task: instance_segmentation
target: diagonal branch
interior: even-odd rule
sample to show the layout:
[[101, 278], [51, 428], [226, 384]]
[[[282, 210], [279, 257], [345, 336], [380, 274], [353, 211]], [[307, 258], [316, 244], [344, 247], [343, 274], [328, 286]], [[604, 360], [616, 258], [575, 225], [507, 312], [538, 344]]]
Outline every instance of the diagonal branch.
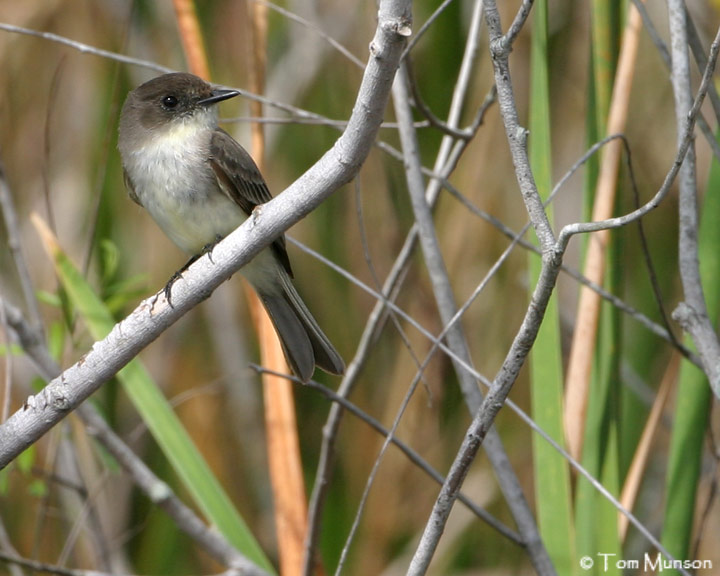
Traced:
[[[344, 412], [340, 406], [333, 405], [327, 418], [315, 482], [309, 505], [309, 523], [306, 539], [306, 558], [305, 575], [311, 574], [321, 526], [322, 513], [327, 496], [330, 477], [334, 458], [335, 442]], [[457, 129], [470, 83], [472, 72], [475, 68], [478, 53], [482, 10], [481, 0], [478, 0], [473, 15], [457, 82], [453, 91], [452, 101], [447, 121], [448, 125]], [[385, 324], [387, 309], [383, 297], [376, 302], [358, 344], [356, 355], [347, 367], [345, 376], [337, 392], [347, 398], [353, 389], [370, 351], [371, 345]], [[404, 280], [408, 263], [418, 240], [418, 227], [413, 225], [382, 289], [382, 294], [391, 300], [395, 298]], [[446, 133], [441, 142], [435, 165], [436, 171], [449, 176], [470, 140], [463, 140], [454, 144], [454, 139]], [[429, 205], [433, 205], [438, 197], [443, 178], [433, 178], [428, 187], [427, 196]], [[479, 128], [486, 111], [495, 99], [494, 87], [478, 111], [474, 128]], [[405, 50], [406, 54], [413, 41], [411, 40]], [[398, 152], [397, 159], [403, 158]], [[418, 39], [419, 31], [413, 39]]]
[[[527, 129], [520, 126], [509, 66], [509, 56], [512, 49], [512, 40], [516, 36], [503, 36], [499, 14], [495, 0], [485, 0], [486, 21], [489, 33], [490, 54], [492, 59], [499, 105], [517, 179], [522, 197], [539, 241], [541, 249], [545, 252], [551, 249], [555, 241], [554, 235], [534, 180], [527, 151]], [[526, 21], [521, 16], [531, 3], [525, 1], [517, 18], [513, 24]], [[518, 28], [513, 30], [515, 35], [519, 32]]]
[[[495, 418], [502, 407], [536, 338], [559, 273], [562, 255], [554, 251], [555, 239], [533, 178], [526, 147], [526, 130], [519, 125], [509, 67], [509, 55], [513, 41], [526, 17], [531, 3], [524, 2], [509, 35], [503, 37], [497, 5], [493, 0], [485, 0], [484, 4], [499, 104], [520, 190], [532, 223], [543, 250], [542, 269], [523, 322], [489, 391], [476, 413], [434, 506], [407, 574], [418, 575], [425, 574], [436, 549], [460, 488], [479, 449], [489, 432]], [[555, 574], [554, 569], [547, 555], [534, 555], [535, 567], [539, 574]], [[541, 548], [541, 542], [532, 542]]]
[[21, 409], [11, 416], [0, 428], [0, 468], [4, 467], [21, 452], [59, 422], [189, 310], [211, 295], [216, 288], [287, 229], [308, 214], [326, 198], [356, 175], [368, 154], [383, 118], [393, 79], [411, 22], [410, 0], [385, 0], [380, 4], [377, 30], [370, 46], [370, 56], [347, 129], [329, 151], [283, 193], [259, 209], [241, 226], [215, 247], [212, 256], [199, 259], [184, 275], [184, 280], [173, 285], [172, 309], [162, 293], [145, 300], [126, 318], [116, 325], [106, 338], [96, 343], [82, 359], [48, 384], [38, 395], [28, 398]]
[[[227, 566], [242, 570], [244, 574], [260, 576], [266, 574], [238, 551], [216, 530], [209, 528], [192, 510], [179, 500], [166, 483], [156, 476], [147, 466], [112, 430], [91, 404], [85, 404], [78, 407], [78, 414], [88, 429], [90, 434], [99, 440], [133, 479], [142, 492], [155, 504], [166, 512], [176, 523], [178, 527], [190, 536], [213, 557]], [[7, 316], [9, 324], [27, 355], [43, 378], [49, 380], [60, 374], [60, 369], [39, 336], [37, 330], [29, 326], [18, 309], [0, 299], [0, 310]]]
[[[458, 309], [436, 235], [430, 207], [426, 200], [416, 136], [412, 123], [412, 115], [409, 104], [409, 81], [405, 64], [401, 64], [393, 89], [394, 106], [400, 127], [400, 137], [405, 157], [406, 178], [412, 205], [419, 231], [419, 239], [424, 259], [429, 273], [438, 310], [445, 328], [444, 332], [449, 346], [465, 364], [473, 365], [465, 333], [459, 321]], [[539, 535], [535, 521], [495, 428], [488, 430], [487, 453], [526, 546], [532, 562], [541, 574], [549, 564], [549, 558]], [[473, 414], [481, 404], [482, 396], [477, 382], [470, 373], [457, 362], [453, 362], [465, 401]]]

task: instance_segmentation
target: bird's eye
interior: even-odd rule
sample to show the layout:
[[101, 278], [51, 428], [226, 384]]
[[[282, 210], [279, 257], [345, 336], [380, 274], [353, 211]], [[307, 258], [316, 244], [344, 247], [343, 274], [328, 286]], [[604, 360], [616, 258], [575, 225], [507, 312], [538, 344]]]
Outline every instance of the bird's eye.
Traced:
[[163, 97], [162, 102], [163, 107], [172, 109], [172, 108], [176, 107], [178, 103], [178, 99], [174, 96], [170, 95], [166, 95], [168, 96]]

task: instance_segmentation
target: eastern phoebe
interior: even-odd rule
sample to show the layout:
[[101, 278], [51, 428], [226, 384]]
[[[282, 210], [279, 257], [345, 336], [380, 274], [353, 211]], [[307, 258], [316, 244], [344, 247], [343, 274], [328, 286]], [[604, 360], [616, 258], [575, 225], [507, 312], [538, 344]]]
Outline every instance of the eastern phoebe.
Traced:
[[[238, 95], [237, 91], [214, 87], [198, 77], [187, 73], [171, 73], [152, 79], [129, 93], [120, 115], [118, 147], [122, 158], [125, 182], [131, 199], [145, 208], [168, 237], [183, 250], [196, 258], [244, 222], [256, 206], [269, 201], [272, 197], [262, 176], [250, 155], [227, 133], [218, 126], [217, 103]], [[254, 288], [268, 313], [279, 336], [285, 356], [294, 373], [304, 381], [310, 380], [316, 365], [327, 372], [340, 375], [344, 370], [344, 363], [307, 308], [291, 282], [292, 273], [283, 235], [240, 270]]]

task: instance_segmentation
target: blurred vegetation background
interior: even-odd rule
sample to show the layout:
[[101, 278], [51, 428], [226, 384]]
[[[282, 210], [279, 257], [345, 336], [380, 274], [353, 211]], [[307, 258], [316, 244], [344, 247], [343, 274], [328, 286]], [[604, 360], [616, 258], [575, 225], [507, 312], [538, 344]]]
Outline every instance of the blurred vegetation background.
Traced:
[[[125, 192], [116, 144], [117, 118], [126, 93], [157, 73], [48, 41], [0, 30], [0, 156], [21, 223], [22, 248], [40, 297], [47, 339], [63, 368], [78, 360], [94, 342], [81, 319], [63, 312], [63, 293], [28, 217], [35, 211], [52, 225], [65, 251], [120, 320], [143, 298], [160, 289], [186, 259]], [[27, 469], [16, 465], [1, 478], [0, 516], [10, 542], [24, 556], [75, 567], [98, 568], [98, 550], [122, 560], [126, 573], [189, 574], [216, 572], [221, 568], [193, 545], [164, 514], [149, 503], [104, 452], [86, 438], [78, 421], [70, 418], [40, 442]], [[276, 556], [259, 378], [247, 365], [259, 357], [238, 275], [144, 351], [140, 356], [270, 559]], [[289, 233], [373, 288], [386, 277], [413, 221], [402, 163], [376, 146], [355, 184], [343, 188]], [[171, 1], [0, 0], [0, 22], [56, 34], [103, 49], [185, 71], [186, 65]], [[437, 495], [437, 485], [395, 449], [388, 450], [378, 471], [344, 570], [348, 574], [401, 574]], [[589, 147], [588, 114], [593, 83], [591, 57], [594, 42], [590, 3], [559, 0], [548, 3], [549, 110], [553, 185]], [[341, 121], [349, 116], [363, 71], [308, 28], [273, 10], [269, 12], [267, 98]], [[654, 195], [676, 155], [673, 98], [668, 71], [648, 36], [642, 32], [626, 131], [641, 203]], [[660, 382], [669, 368], [673, 347], [626, 315], [619, 315], [615, 346], [618, 441], [615, 485], [622, 485]], [[470, 418], [448, 358], [436, 353], [396, 433], [443, 474], [451, 464]], [[518, 246], [462, 318], [477, 370], [492, 380], [528, 307], [528, 252]], [[491, 107], [450, 181], [476, 206], [517, 232], [527, 222], [497, 106]], [[321, 556], [328, 573], [334, 570], [383, 439], [352, 416], [343, 420], [321, 538]], [[374, 301], [370, 295], [296, 247], [289, 246], [299, 292], [347, 361], [351, 360]], [[508, 245], [508, 238], [444, 192], [435, 210], [435, 224], [458, 303], [465, 301]], [[403, 321], [407, 343], [390, 322], [376, 341], [351, 400], [389, 427], [417, 370], [407, 345], [422, 359], [432, 343]], [[449, 4], [412, 50], [412, 66], [419, 94], [438, 117], [446, 117], [464, 49], [473, 1], [457, 0]], [[523, 551], [457, 505], [433, 568], [435, 574], [531, 574]], [[329, 148], [339, 133], [336, 126], [301, 122], [265, 105], [267, 148], [264, 174], [272, 192], [279, 193]], [[247, 88], [249, 20], [246, 2], [220, 0], [196, 5], [214, 82]], [[718, 476], [718, 412], [715, 398], [697, 454], [702, 466], [695, 497], [685, 507], [697, 510], [688, 533], [689, 556], [719, 561], [720, 517], [716, 495]], [[364, 62], [376, 24], [376, 2], [326, 1], [283, 1], [282, 6], [313, 23]], [[667, 490], [666, 477], [676, 402], [672, 393], [653, 438], [634, 512], [652, 534], [662, 533]], [[184, 496], [182, 486], [116, 381], [109, 382], [92, 398], [113, 427], [154, 471]], [[681, 297], [677, 265], [677, 205], [673, 195], [643, 221], [665, 308], [671, 311]], [[614, 254], [619, 273], [611, 292], [656, 322], [661, 322], [635, 225], [612, 233], [621, 248]], [[308, 494], [313, 483], [329, 401], [301, 386], [296, 391], [299, 436]], [[528, 499], [535, 505], [532, 431], [514, 414], [504, 409], [495, 423]], [[397, 304], [434, 334], [442, 331], [427, 274], [418, 251]], [[514, 525], [485, 456], [480, 456], [465, 483], [464, 492], [504, 522]], [[555, 227], [585, 219], [587, 174], [583, 169], [566, 183], [553, 203]], [[528, 125], [531, 29], [528, 24], [517, 41], [510, 59], [521, 124]], [[494, 82], [485, 27], [461, 125], [468, 125]], [[562, 275], [557, 297], [563, 360], [567, 358], [577, 304], [578, 282]], [[31, 365], [16, 351], [12, 361], [12, 412], [40, 385]], [[0, 223], [0, 296], [21, 307], [23, 297]], [[221, 106], [224, 127], [246, 146], [249, 140], [248, 100], [234, 99]], [[719, 20], [715, 2], [688, 3], [706, 50]], [[425, 125], [418, 130], [424, 166], [432, 167], [442, 133]], [[703, 195], [711, 163], [710, 147], [698, 137], [698, 176]], [[529, 374], [524, 370], [510, 398], [530, 414]], [[631, 529], [623, 547], [628, 558], [637, 558], [649, 548], [643, 537]], [[625, 213], [636, 204], [625, 172], [618, 195], [618, 210]], [[416, 32], [439, 5], [422, 0], [413, 5]], [[662, 38], [668, 37], [664, 2], [647, 3]], [[54, 452], [61, 437], [70, 437], [77, 451], [67, 460]], [[580, 268], [584, 241], [574, 239], [566, 264]], [[381, 140], [399, 149], [399, 138], [391, 126], [381, 129]], [[505, 28], [521, 3], [500, 3]], [[616, 50], [626, 5], [611, 2], [617, 9]], [[0, 377], [7, 373], [7, 347], [2, 350]], [[316, 374], [319, 381], [336, 388], [336, 379]], [[1, 562], [0, 573], [15, 574]]]

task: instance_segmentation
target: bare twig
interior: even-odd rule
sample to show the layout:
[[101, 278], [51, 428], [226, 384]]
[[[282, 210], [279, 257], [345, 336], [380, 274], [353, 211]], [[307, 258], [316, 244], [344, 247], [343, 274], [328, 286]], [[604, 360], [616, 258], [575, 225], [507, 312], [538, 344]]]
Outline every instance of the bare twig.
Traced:
[[[378, 299], [369, 317], [359, 342], [355, 356], [347, 366], [345, 375], [339, 389], [339, 394], [346, 397], [350, 394], [369, 355], [370, 347], [385, 324], [387, 306], [386, 302], [394, 300], [405, 277], [409, 260], [418, 240], [418, 227], [413, 226], [381, 291], [382, 297]], [[334, 457], [335, 440], [342, 420], [342, 408], [333, 404], [323, 430], [323, 441], [314, 485], [309, 505], [308, 530], [306, 541], [305, 576], [309, 576], [313, 571], [315, 551], [320, 531], [322, 513], [327, 494]], [[454, 90], [447, 125], [457, 127], [478, 52], [482, 8], [479, 2], [475, 6], [459, 76]], [[454, 139], [444, 135], [436, 161], [436, 167], [444, 179], [452, 172], [469, 141], [465, 140], [453, 145]], [[442, 179], [432, 180], [428, 188], [428, 203], [433, 205], [437, 199]], [[476, 128], [480, 126], [484, 113], [494, 100], [494, 89], [482, 105], [475, 124]], [[391, 147], [377, 143], [382, 150], [390, 153]], [[398, 152], [395, 158], [402, 159], [402, 155]]]
[[[452, 351], [468, 365], [472, 365], [471, 355], [463, 329], [459, 321], [458, 309], [449, 280], [449, 276], [442, 257], [429, 206], [426, 200], [416, 135], [412, 125], [408, 88], [408, 80], [404, 62], [396, 79], [393, 92], [396, 115], [400, 124], [400, 136], [405, 156], [406, 177], [415, 219], [418, 226], [420, 243], [432, 285], [438, 310], [445, 329], [445, 336]], [[532, 563], [540, 573], [550, 565], [549, 558], [540, 538], [535, 521], [515, 475], [512, 470], [496, 430], [491, 429], [488, 438], [492, 449], [488, 454], [500, 479], [500, 484], [526, 545]], [[455, 369], [466, 403], [473, 413], [480, 405], [482, 398], [477, 382], [460, 364], [454, 362]]]
[[[347, 126], [348, 120], [338, 120], [318, 115], [313, 117], [271, 117], [265, 116], [261, 117], [257, 116], [243, 116], [226, 118], [222, 118], [220, 122], [227, 123], [254, 123], [267, 125], [272, 124], [286, 125], [293, 124], [321, 126], [327, 126], [335, 128], [341, 131]], [[397, 130], [397, 123], [391, 122], [382, 122], [380, 129], [388, 129]], [[416, 128], [426, 128], [431, 126], [430, 121], [417, 121], [415, 124]]]
[[[441, 486], [445, 478], [412, 448], [397, 437], [391, 434], [391, 430], [385, 427], [376, 419], [343, 396], [329, 388], [313, 380], [303, 382], [294, 376], [273, 372], [264, 367], [251, 363], [250, 367], [260, 373], [269, 372], [284, 378], [291, 380], [302, 387], [318, 392], [334, 403], [339, 405], [385, 438], [389, 438], [391, 444], [395, 445], [410, 461]], [[468, 496], [460, 493], [457, 499], [462, 503], [474, 514], [518, 546], [524, 546], [520, 535], [473, 502]]]
[[[541, 274], [523, 323], [489, 392], [468, 430], [436, 502], [408, 571], [412, 575], [425, 573], [441, 535], [455, 499], [469, 468], [496, 414], [505, 403], [512, 405], [506, 400], [507, 394], [532, 344], [554, 285], [559, 267], [557, 261], [552, 262], [545, 259]], [[549, 443], [615, 507], [627, 517], [665, 557], [674, 558], [631, 512], [625, 509], [611, 493], [548, 435], [535, 427]], [[530, 418], [523, 414], [525, 422], [530, 422]], [[544, 568], [552, 573], [552, 565]]]
[[[253, 2], [266, 7], [303, 26], [310, 30], [317, 36], [323, 40], [357, 67], [362, 70], [365, 66], [364, 62], [353, 54], [343, 45], [328, 34], [317, 25], [311, 22], [295, 13], [267, 0], [252, 0]], [[307, 54], [302, 56], [307, 59]]]
[[401, 59], [404, 59], [407, 54], [412, 50], [417, 43], [424, 35], [430, 27], [440, 16], [445, 10], [454, 0], [443, 0], [443, 1], [423, 24], [408, 42], [402, 55]]
[[503, 42], [509, 47], [512, 45], [524, 26], [526, 21], [529, 16], [533, 4], [533, 0], [523, 0], [522, 4], [509, 28], [507, 33], [503, 36]]
[[[393, 101], [400, 128], [399, 132], [404, 153], [407, 184], [416, 223], [418, 227], [420, 244], [431, 281], [437, 305], [443, 324], [447, 324], [457, 310], [447, 270], [439, 246], [430, 208], [425, 196], [425, 187], [421, 170], [418, 145], [416, 134], [412, 126], [412, 114], [409, 103], [409, 82], [405, 61], [401, 66], [393, 88]], [[461, 325], [456, 323], [447, 335], [449, 346], [466, 364], [471, 365], [470, 351]], [[457, 365], [456, 370], [464, 395], [475, 401], [479, 391], [477, 384], [472, 378], [467, 378], [467, 372]]]
[[0, 205], [7, 234], [7, 244], [12, 255], [20, 281], [24, 299], [34, 328], [42, 332], [42, 319], [39, 306], [35, 294], [28, 266], [22, 253], [21, 239], [17, 215], [14, 205], [12, 194], [6, 179], [4, 167], [0, 160]]
[[[431, 126], [436, 128], [445, 134], [456, 139], [470, 139], [476, 134], [472, 128], [468, 129], [459, 129], [452, 126], [437, 117], [425, 103], [420, 93], [415, 76], [413, 71], [412, 60], [409, 54], [404, 60], [407, 64], [407, 72], [409, 85], [412, 96], [412, 100], [414, 105], [427, 120]], [[414, 127], [418, 124], [412, 121]]]
[[606, 229], [622, 227], [646, 215], [658, 207], [667, 196], [678, 174], [693, 137], [696, 118], [703, 103], [713, 74], [720, 49], [720, 29], [718, 29], [710, 50], [708, 65], [703, 73], [703, 77], [692, 106], [684, 121], [680, 143], [672, 165], [665, 177], [661, 186], [653, 197], [640, 207], [627, 214], [597, 222], [587, 222], [570, 224], [565, 226], [558, 236], [556, 250], [564, 252], [570, 239], [575, 235], [595, 232]]
[[[604, 487], [601, 482], [590, 473], [547, 433], [534, 422], [532, 418], [508, 398], [504, 402], [507, 407], [521, 419], [533, 432], [538, 434], [563, 457], [578, 474], [582, 476], [607, 500], [621, 513], [626, 516], [631, 524], [646, 538], [650, 545], [658, 549], [663, 555], [672, 560], [673, 558], [650, 531], [628, 510], [624, 508], [617, 498]], [[384, 304], [406, 322], [414, 327], [436, 347], [452, 358], [453, 354], [442, 339], [434, 336], [411, 316], [402, 310], [393, 302], [352, 276], [346, 271], [310, 248], [303, 246], [304, 251], [316, 258], [353, 283], [372, 297], [384, 302]], [[462, 367], [472, 373], [473, 377], [488, 387], [495, 386], [488, 379], [469, 366]], [[299, 246], [299, 243], [288, 237], [292, 243]], [[684, 576], [689, 576], [688, 571], [683, 571]], [[454, 360], [460, 362], [459, 358]]]
[[19, 569], [20, 566], [31, 570], [37, 572], [52, 574], [59, 576], [110, 576], [109, 574], [93, 570], [70, 569], [22, 557], [17, 554], [8, 553], [0, 550], [0, 559], [11, 566], [11, 568]]
[[[494, 0], [484, 0], [485, 16], [489, 33], [490, 54], [493, 62], [500, 109], [520, 191], [534, 229], [538, 238], [543, 253], [551, 250], [555, 242], [555, 238], [535, 183], [527, 153], [527, 131], [519, 122], [509, 67], [509, 56], [514, 35], [503, 36], [498, 9]], [[525, 1], [514, 23], [524, 22], [527, 15], [521, 16], [532, 2]], [[520, 30], [514, 29], [515, 34]]]
[[[686, 6], [686, 18], [688, 42], [697, 66], [700, 70], [704, 70], [707, 66], [708, 62], [708, 58], [704, 51], [700, 36], [689, 12]], [[720, 97], [714, 84], [710, 83], [708, 90], [708, 96], [717, 122], [720, 122]], [[698, 125], [707, 124], [702, 115], [698, 115]], [[709, 140], [716, 144], [717, 142], [712, 131], [707, 127], [711, 136]], [[720, 157], [715, 151], [715, 155], [720, 161]], [[671, 68], [671, 62], [667, 62], [670, 64], [667, 68]]]
[[335, 572], [335, 576], [340, 576], [344, 567], [345, 562], [349, 553], [351, 545], [359, 527], [363, 512], [383, 458], [394, 438], [401, 420], [418, 385], [420, 378], [417, 378], [407, 390], [383, 444], [368, 475], [364, 489], [355, 515], [347, 537], [342, 549], [341, 554]]
[[43, 32], [5, 23], [0, 23], [0, 30], [4, 30], [8, 32], [26, 35], [47, 40], [67, 46], [76, 50], [84, 54], [89, 54], [116, 61], [153, 70], [162, 73], [172, 72], [172, 69], [147, 60], [139, 59], [130, 57], [113, 52], [101, 49], [49, 32]]
[[[175, 72], [175, 70], [152, 61], [134, 58], [88, 45], [54, 33], [43, 32], [0, 22], [0, 30], [39, 38], [70, 47], [84, 54], [88, 54], [130, 65], [148, 69], [161, 73]], [[234, 87], [242, 97], [262, 103], [287, 113], [299, 119], [313, 121], [324, 121], [325, 119], [322, 115], [262, 96], [241, 88]]]
[[[697, 366], [701, 368], [700, 360], [695, 353], [673, 337], [666, 328], [655, 322], [647, 316], [617, 296], [609, 292], [599, 285], [591, 281], [576, 269], [564, 263], [560, 270], [576, 281], [594, 291], [604, 300], [608, 302], [651, 332], [674, 346], [681, 355]], [[534, 244], [522, 238], [530, 228], [529, 222], [517, 233], [505, 225], [493, 216], [482, 210], [472, 203], [449, 182], [443, 182], [444, 188], [467, 208], [470, 212], [488, 223], [509, 239], [524, 249], [542, 255], [541, 250]], [[547, 200], [552, 200], [561, 187], [564, 180], [575, 172], [580, 165], [602, 145], [608, 140], [621, 137], [617, 135], [612, 135], [596, 144], [572, 167], [555, 187]]]
[[239, 552], [216, 530], [204, 523], [191, 509], [181, 502], [168, 486], [153, 473], [107, 425], [94, 408], [84, 403], [77, 411], [88, 427], [90, 433], [100, 441], [132, 477], [138, 486], [156, 505], [164, 510], [175, 522], [178, 527], [196, 541], [210, 554], [228, 567], [239, 570], [244, 574], [264, 575], [267, 573], [258, 567]]
[[[526, 154], [524, 132], [518, 124], [508, 63], [508, 44], [502, 35], [497, 7], [493, 0], [485, 0], [485, 6], [500, 106], [520, 188], [529, 214], [543, 250], [542, 269], [525, 317], [499, 372], [494, 381], [480, 409], [474, 418], [431, 513], [408, 573], [413, 575], [425, 573], [433, 556], [459, 489], [476, 454], [496, 415], [505, 402], [508, 394], [536, 338], [546, 307], [555, 285], [566, 243], [562, 242], [562, 237], [555, 241], [533, 180]], [[547, 570], [552, 571], [552, 567], [548, 565]]]
[[[643, 26], [654, 44], [663, 62], [670, 72], [672, 66], [670, 54], [662, 38], [658, 32], [648, 13], [644, 0], [632, 0], [633, 4], [643, 19]], [[687, 16], [688, 30], [688, 38], [692, 52], [699, 69], [704, 70], [707, 64], [707, 57], [704, 52], [697, 30], [688, 12]], [[701, 130], [706, 141], [712, 150], [715, 157], [720, 161], [720, 147], [710, 126], [701, 113], [697, 119], [697, 123]], [[710, 84], [708, 93], [716, 119], [720, 121], [720, 98], [714, 85]]]
[[[533, 344], [543, 318], [549, 299], [552, 294], [560, 267], [560, 257], [548, 258], [544, 256], [541, 273], [523, 322], [508, 352], [502, 366], [480, 408], [475, 415], [436, 501], [422, 537], [407, 573], [414, 576], [425, 574], [441, 536], [455, 500], [469, 469], [497, 414], [502, 407]], [[546, 564], [534, 566], [538, 574], [555, 574], [554, 569], [546, 555]], [[542, 546], [541, 542], [530, 542], [526, 545]], [[531, 555], [531, 558], [540, 559], [542, 555]]]

